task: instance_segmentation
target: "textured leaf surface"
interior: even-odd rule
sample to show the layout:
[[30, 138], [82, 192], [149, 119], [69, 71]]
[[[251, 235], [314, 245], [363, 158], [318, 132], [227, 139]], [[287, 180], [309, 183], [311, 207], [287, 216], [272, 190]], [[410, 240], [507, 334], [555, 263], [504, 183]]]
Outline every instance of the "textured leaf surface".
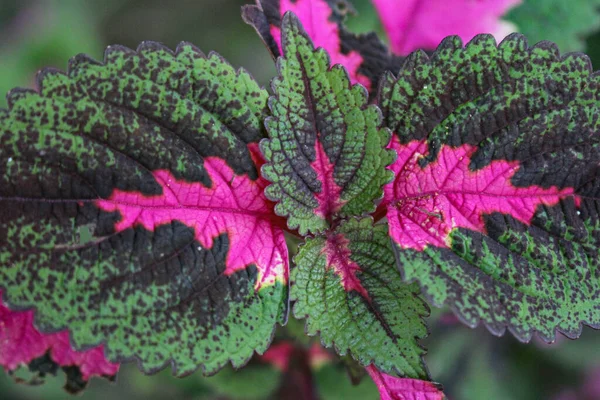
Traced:
[[426, 381], [413, 379], [396, 377], [382, 373], [373, 366], [368, 366], [367, 371], [375, 383], [380, 393], [381, 400], [444, 400], [445, 397], [440, 387], [434, 383]]
[[306, 331], [310, 336], [319, 333], [324, 346], [334, 346], [341, 356], [349, 352], [364, 366], [374, 363], [381, 370], [415, 378], [427, 379], [427, 373], [421, 358], [425, 353], [416, 340], [427, 335], [427, 329], [422, 317], [428, 314], [428, 308], [419, 297], [416, 285], [405, 285], [394, 265], [394, 258], [385, 224], [373, 226], [370, 217], [360, 221], [352, 219], [327, 236], [308, 239], [295, 258], [296, 267], [292, 273], [291, 299], [296, 300], [293, 310], [296, 317], [307, 318]]
[[514, 31], [514, 27], [500, 19], [508, 10], [521, 2], [520, 0], [371, 0], [377, 10], [390, 42], [391, 50], [398, 54], [406, 55], [417, 49], [434, 50], [444, 38], [451, 35], [457, 35], [465, 41], [469, 41], [478, 34], [485, 33], [491, 33], [499, 40]]
[[585, 47], [585, 37], [600, 28], [600, 0], [526, 0], [518, 7], [511, 10], [506, 18], [517, 26], [519, 32], [522, 32], [533, 44], [546, 39], [556, 43], [561, 51], [583, 51]]
[[388, 130], [378, 128], [382, 119], [376, 106], [367, 106], [367, 95], [364, 89], [358, 85], [351, 87], [344, 69], [338, 66], [330, 70], [327, 54], [322, 50], [315, 51], [312, 44], [294, 14], [287, 13], [283, 23], [283, 41], [286, 57], [279, 60], [279, 75], [273, 82], [275, 96], [269, 101], [273, 116], [267, 120], [267, 128], [271, 137], [261, 142], [261, 149], [267, 161], [262, 170], [265, 178], [273, 183], [266, 190], [267, 196], [278, 203], [275, 209], [278, 215], [288, 216], [288, 226], [292, 229], [298, 228], [301, 234], [318, 232], [329, 228], [336, 218], [366, 213], [374, 210], [374, 201], [382, 197], [382, 185], [391, 179], [391, 173], [384, 168], [393, 161], [393, 153], [384, 149], [390, 138]]
[[303, 25], [308, 35], [316, 47], [321, 47], [326, 50], [330, 57], [331, 64], [341, 64], [346, 68], [352, 83], [360, 83], [368, 89], [375, 90], [382, 74], [387, 70], [397, 70], [401, 62], [401, 58], [393, 56], [374, 33], [363, 35], [356, 35], [346, 30], [343, 25], [346, 14], [353, 11], [351, 5], [345, 0], [257, 0], [257, 6], [246, 6], [243, 12], [244, 20], [255, 28], [273, 55], [278, 58], [282, 53], [281, 24], [284, 14], [288, 11], [294, 12]]
[[79, 371], [83, 380], [88, 380], [93, 376], [114, 376], [117, 372], [120, 366], [106, 360], [101, 346], [81, 352], [74, 351], [70, 345], [68, 332], [61, 332], [50, 334], [42, 334], [33, 326], [33, 311], [11, 311], [0, 301], [0, 364], [6, 371], [13, 371], [22, 366], [30, 364], [34, 360], [44, 356], [48, 353], [52, 361], [63, 367], [76, 367]]
[[182, 44], [175, 53], [155, 43], [143, 43], [137, 52], [121, 47], [108, 48], [103, 65], [80, 55], [72, 60], [67, 74], [47, 70], [39, 78], [40, 93], [15, 89], [9, 96], [10, 110], [3, 110], [0, 119], [0, 282], [7, 304], [16, 309], [36, 308], [35, 324], [43, 333], [69, 329], [74, 348], [80, 350], [103, 343], [108, 360], [116, 362], [135, 358], [144, 372], [155, 371], [170, 362], [176, 374], [188, 374], [200, 366], [210, 374], [230, 360], [235, 367], [244, 364], [255, 351], [266, 351], [276, 322], [284, 320], [286, 304], [287, 250], [279, 220], [273, 217], [272, 204], [262, 194], [267, 182], [258, 177], [256, 143], [263, 135], [261, 120], [266, 112], [266, 93], [243, 71], [237, 72], [216, 54], [206, 56], [189, 44]]
[[386, 186], [384, 202], [399, 265], [406, 279], [418, 281], [434, 304], [449, 304], [467, 324], [473, 326], [482, 320], [494, 334], [502, 334], [507, 326], [519, 339], [528, 340], [534, 331], [548, 341], [553, 340], [556, 328], [571, 337], [579, 336], [582, 323], [600, 327], [598, 300], [600, 285], [600, 221], [598, 217], [600, 193], [600, 135], [598, 131], [598, 77], [591, 73], [589, 60], [581, 55], [559, 56], [557, 48], [548, 42], [529, 48], [523, 36], [513, 35], [497, 47], [492, 37], [481, 35], [463, 49], [459, 38], [447, 38], [429, 60], [422, 52], [410, 55], [397, 80], [388, 75], [380, 93], [384, 119], [395, 134], [391, 145], [399, 155], [391, 169], [396, 173], [394, 182]]

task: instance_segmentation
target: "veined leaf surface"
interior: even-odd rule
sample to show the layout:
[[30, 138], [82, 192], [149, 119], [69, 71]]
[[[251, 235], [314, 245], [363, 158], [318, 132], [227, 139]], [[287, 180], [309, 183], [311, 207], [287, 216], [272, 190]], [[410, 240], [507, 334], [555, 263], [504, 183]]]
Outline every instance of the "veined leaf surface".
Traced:
[[297, 318], [306, 318], [306, 330], [309, 335], [319, 334], [324, 346], [333, 346], [341, 356], [350, 352], [364, 367], [373, 364], [383, 371], [413, 378], [428, 379], [428, 374], [422, 360], [425, 351], [416, 341], [426, 336], [427, 329], [422, 317], [428, 315], [428, 308], [418, 295], [418, 286], [404, 284], [398, 271], [394, 266], [394, 258], [385, 224], [374, 226], [371, 217], [360, 220], [350, 219], [326, 237], [309, 238], [294, 259], [296, 266], [292, 272], [291, 298], [295, 301], [293, 311]]
[[468, 325], [475, 326], [481, 319], [493, 333], [502, 334], [507, 326], [520, 339], [528, 341], [534, 331], [547, 341], [554, 339], [556, 329], [571, 337], [579, 336], [582, 323], [600, 327], [599, 297], [600, 289], [600, 142], [598, 110], [599, 78], [593, 74], [587, 57], [575, 54], [561, 57], [553, 44], [545, 42], [530, 48], [523, 36], [513, 35], [497, 46], [491, 36], [481, 35], [463, 48], [459, 38], [447, 38], [429, 60], [422, 52], [411, 55], [396, 79], [389, 74], [382, 86], [380, 102], [386, 123], [395, 133], [391, 146], [399, 155], [392, 168], [396, 180], [385, 187], [385, 200], [391, 236], [395, 244], [398, 264], [407, 280], [417, 280], [434, 304], [449, 304]]
[[10, 108], [0, 114], [0, 282], [6, 303], [13, 309], [35, 309], [35, 323], [44, 333], [68, 329], [76, 351], [103, 344], [107, 359], [114, 362], [136, 359], [146, 373], [158, 370], [170, 362], [177, 375], [189, 374], [199, 367], [211, 374], [228, 362], [241, 367], [254, 353], [266, 351], [276, 322], [286, 320], [287, 251], [280, 220], [273, 217], [272, 204], [262, 194], [267, 182], [260, 178], [253, 158], [260, 164], [257, 142], [262, 137], [267, 95], [244, 70], [236, 71], [217, 54], [206, 56], [189, 44], [181, 44], [175, 53], [155, 43], [144, 43], [135, 51], [120, 47], [109, 47], [102, 64], [80, 55], [71, 60], [67, 74], [47, 69], [38, 79], [39, 91], [15, 90], [9, 95]]
[[267, 161], [262, 170], [264, 177], [272, 183], [266, 190], [267, 197], [278, 203], [275, 208], [276, 214], [288, 217], [288, 226], [292, 229], [298, 228], [300, 234], [321, 232], [331, 227], [338, 218], [363, 214], [375, 210], [375, 201], [381, 198], [383, 185], [392, 179], [391, 172], [385, 169], [393, 160], [393, 153], [385, 149], [390, 137], [389, 132], [379, 127], [381, 120], [380, 111], [374, 106], [367, 105], [367, 92], [359, 85], [351, 86], [345, 70], [340, 65], [331, 69], [327, 53], [321, 49], [316, 51], [297, 18], [291, 13], [287, 13], [283, 22], [283, 45], [286, 56], [278, 61], [279, 75], [272, 83], [276, 95], [269, 100], [273, 117], [268, 118], [266, 123], [270, 137], [261, 142], [261, 149]]

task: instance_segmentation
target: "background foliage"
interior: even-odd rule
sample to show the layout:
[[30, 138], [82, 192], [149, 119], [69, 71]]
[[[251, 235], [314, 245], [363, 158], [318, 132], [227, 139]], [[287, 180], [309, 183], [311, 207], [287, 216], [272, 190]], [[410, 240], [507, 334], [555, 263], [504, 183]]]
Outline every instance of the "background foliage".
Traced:
[[[271, 58], [252, 28], [241, 22], [239, 9], [247, 0], [176, 0], [167, 3], [157, 0], [42, 0], [36, 1], [0, 0], [0, 92], [5, 93], [14, 86], [32, 86], [36, 70], [45, 65], [65, 69], [68, 58], [83, 51], [100, 60], [105, 46], [116, 43], [135, 48], [143, 40], [160, 41], [173, 48], [181, 41], [190, 41], [206, 52], [216, 49], [235, 66], [242, 65], [253, 74], [260, 84], [266, 86], [276, 73]], [[520, 344], [510, 335], [499, 339], [492, 336], [483, 328], [472, 330], [459, 323], [453, 315], [444, 310], [435, 310], [429, 321], [432, 332], [426, 344], [429, 349], [427, 359], [432, 375], [445, 384], [446, 392], [453, 399], [518, 399], [589, 400], [600, 399], [600, 333], [585, 328], [579, 341], [570, 341], [561, 336], [554, 345], [545, 345], [535, 340], [529, 345]], [[286, 379], [276, 370], [247, 369], [233, 377], [228, 369], [208, 379], [195, 374], [183, 379], [174, 379], [168, 370], [151, 377], [143, 376], [131, 363], [122, 368], [114, 385], [95, 378], [81, 399], [159, 399], [163, 398], [192, 399], [263, 398], [268, 395], [277, 396], [277, 379]], [[597, 0], [525, 0], [525, 5], [508, 15], [532, 41], [547, 39], [557, 41], [561, 50], [583, 50], [589, 53], [596, 68], [600, 68], [600, 34], [596, 33], [600, 20]], [[314, 380], [324, 399], [349, 399], [378, 398], [371, 380], [365, 379], [358, 388], [352, 388], [341, 365], [330, 363], [319, 367]], [[0, 373], [0, 391], [3, 399], [63, 399], [63, 378], [50, 379], [46, 385], [39, 387], [15, 385], [10, 377]], [[350, 20], [349, 27], [356, 32], [381, 31], [376, 14], [368, 0], [352, 0], [361, 17]], [[293, 323], [279, 334], [297, 341], [299, 346], [307, 343], [295, 332], [303, 330]], [[7, 105], [2, 96], [0, 106]], [[569, 28], [560, 27], [566, 21]]]

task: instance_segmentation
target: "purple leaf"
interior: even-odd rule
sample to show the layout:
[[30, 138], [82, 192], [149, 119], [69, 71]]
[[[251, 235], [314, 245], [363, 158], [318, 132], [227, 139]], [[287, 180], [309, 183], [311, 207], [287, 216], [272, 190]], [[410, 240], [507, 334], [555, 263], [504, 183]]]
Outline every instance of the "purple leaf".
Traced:
[[499, 19], [510, 9], [519, 4], [522, 0], [372, 0], [379, 14], [390, 41], [392, 51], [401, 55], [406, 55], [419, 48], [428, 49], [435, 49], [442, 39], [451, 35], [458, 35], [465, 41], [469, 41], [476, 35], [482, 33], [492, 33], [499, 41], [515, 29], [510, 24]]
[[365, 368], [375, 383], [380, 393], [381, 400], [443, 400], [445, 397], [439, 385], [432, 382], [415, 379], [394, 377], [381, 372], [372, 365]]

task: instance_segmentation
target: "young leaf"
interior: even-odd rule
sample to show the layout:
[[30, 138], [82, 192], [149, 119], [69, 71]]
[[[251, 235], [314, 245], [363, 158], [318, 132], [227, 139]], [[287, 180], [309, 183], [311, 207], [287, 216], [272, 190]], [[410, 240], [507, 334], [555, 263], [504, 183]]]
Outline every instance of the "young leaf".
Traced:
[[431, 382], [413, 379], [395, 377], [381, 372], [372, 365], [366, 368], [369, 374], [375, 383], [380, 393], [381, 400], [444, 400], [445, 397], [439, 385]]
[[384, 168], [393, 161], [393, 153], [385, 149], [390, 137], [387, 130], [379, 128], [381, 117], [377, 107], [367, 105], [367, 92], [359, 85], [351, 87], [345, 70], [338, 65], [330, 70], [327, 53], [322, 50], [316, 51], [297, 18], [291, 13], [287, 13], [283, 22], [283, 45], [286, 56], [278, 61], [279, 75], [272, 83], [276, 95], [269, 100], [273, 116], [268, 118], [266, 124], [271, 138], [261, 141], [261, 149], [267, 161], [262, 170], [266, 179], [273, 183], [266, 190], [267, 197], [278, 203], [275, 208], [276, 214], [288, 216], [288, 226], [292, 229], [299, 229], [300, 234], [315, 233], [328, 229], [336, 218], [362, 214], [374, 210], [374, 201], [382, 197], [382, 185], [390, 181], [391, 173]]
[[61, 332], [49, 334], [42, 334], [33, 326], [33, 311], [10, 311], [0, 300], [0, 365], [7, 371], [14, 371], [25, 364], [31, 366], [34, 362], [47, 354], [52, 362], [61, 367], [74, 367], [83, 381], [87, 381], [93, 376], [100, 376], [113, 377], [117, 372], [120, 366], [106, 360], [102, 346], [97, 347], [81, 352], [74, 351], [70, 345], [68, 332]]
[[259, 177], [253, 160], [258, 140], [263, 136], [261, 120], [266, 112], [267, 94], [243, 71], [236, 71], [215, 53], [206, 56], [189, 44], [181, 44], [175, 53], [155, 43], [143, 43], [136, 52], [122, 47], [108, 47], [103, 65], [80, 55], [70, 62], [68, 74], [47, 70], [39, 78], [40, 93], [17, 89], [9, 95], [10, 108], [0, 115], [0, 243], [0, 282], [8, 306], [20, 309], [35, 309], [35, 324], [43, 333], [68, 329], [76, 351], [103, 343], [108, 360], [116, 363], [135, 358], [144, 372], [156, 371], [170, 362], [176, 375], [188, 374], [199, 367], [211, 374], [231, 360], [234, 366], [242, 366], [256, 350], [261, 353], [267, 349], [276, 322], [286, 319], [287, 250], [280, 224], [263, 192], [266, 182]]
[[516, 29], [500, 19], [508, 10], [521, 2], [521, 0], [483, 0], [479, 1], [467, 0], [371, 0], [378, 12], [384, 28], [388, 36], [392, 51], [398, 54], [407, 55], [411, 52], [418, 49], [434, 50], [444, 38], [450, 35], [457, 35], [466, 41], [471, 40], [475, 35], [483, 33], [492, 33], [499, 41]]
[[246, 22], [254, 27], [275, 59], [283, 53], [282, 47], [281, 30], [282, 20], [285, 13], [290, 11], [296, 14], [315, 46], [324, 48], [330, 56], [331, 64], [340, 64], [345, 67], [353, 84], [360, 83], [368, 89], [376, 89], [379, 79], [386, 70], [397, 70], [401, 63], [402, 59], [390, 54], [387, 48], [374, 33], [362, 35], [356, 35], [346, 30], [343, 24], [346, 14], [353, 12], [352, 7], [346, 0], [257, 0], [257, 6], [245, 6], [243, 10], [243, 17]]
[[525, 0], [520, 6], [512, 9], [505, 17], [517, 26], [519, 32], [523, 33], [532, 44], [544, 40], [549, 40], [556, 43], [561, 51], [583, 51], [585, 47], [585, 38], [600, 27], [600, 0], [573, 0], [566, 2], [562, 0]]
[[600, 192], [600, 141], [598, 113], [599, 76], [592, 75], [589, 59], [581, 55], [560, 56], [555, 45], [545, 41], [529, 49], [524, 36], [512, 35], [497, 47], [491, 36], [481, 35], [463, 49], [459, 38], [447, 38], [429, 60], [422, 52], [411, 55], [396, 79], [389, 75], [382, 86], [380, 100], [386, 123], [395, 133], [391, 146], [399, 155], [391, 169], [396, 173], [395, 181], [385, 187], [385, 201], [391, 235], [397, 252], [397, 261], [406, 279], [419, 281], [426, 294], [435, 305], [449, 304], [468, 325], [475, 326], [481, 319], [494, 334], [502, 334], [507, 326], [520, 339], [528, 341], [534, 331], [547, 341], [554, 340], [555, 328], [571, 337], [579, 336], [582, 323], [600, 327], [600, 315], [597, 311], [597, 294], [600, 289], [600, 220], [598, 216]]
[[322, 343], [326, 346], [333, 346], [341, 356], [349, 352], [364, 366], [374, 363], [379, 369], [390, 373], [427, 380], [428, 374], [422, 360], [425, 351], [416, 340], [426, 336], [427, 329], [422, 317], [428, 315], [428, 308], [418, 296], [418, 287], [404, 284], [394, 264], [394, 257], [385, 225], [372, 225], [372, 219], [366, 218], [360, 221], [351, 218], [326, 237], [309, 238], [294, 259], [296, 266], [292, 271], [291, 299], [296, 300], [293, 309], [296, 318], [307, 318], [306, 330], [309, 335], [320, 334]]

